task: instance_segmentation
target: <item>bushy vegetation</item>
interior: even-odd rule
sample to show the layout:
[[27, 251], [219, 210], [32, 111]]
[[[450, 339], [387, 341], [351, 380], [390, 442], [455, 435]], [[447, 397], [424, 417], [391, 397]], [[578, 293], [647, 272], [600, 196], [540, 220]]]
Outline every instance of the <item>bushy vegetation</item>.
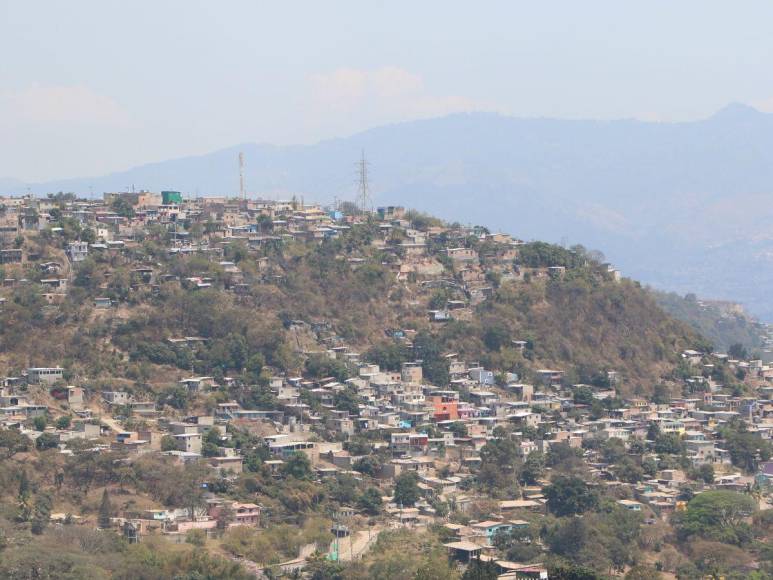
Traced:
[[652, 291], [659, 306], [674, 317], [688, 324], [718, 350], [739, 358], [747, 358], [741, 355], [748, 355], [760, 349], [763, 345], [764, 330], [762, 326], [747, 316], [737, 312], [727, 311], [720, 306], [706, 301], [699, 301], [693, 293], [682, 296], [675, 293], [671, 293]]

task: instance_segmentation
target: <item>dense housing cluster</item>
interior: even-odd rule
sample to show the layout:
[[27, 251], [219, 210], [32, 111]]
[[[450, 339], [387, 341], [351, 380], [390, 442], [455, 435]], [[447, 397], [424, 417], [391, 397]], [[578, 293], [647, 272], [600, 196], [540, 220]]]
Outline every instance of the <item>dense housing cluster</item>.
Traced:
[[[303, 202], [220, 198], [185, 199], [179, 192], [107, 193], [98, 201], [65, 194], [0, 199], [0, 443], [6, 460], [1, 476], [16, 527], [3, 533], [14, 541], [27, 531], [52, 541], [98, 528], [122, 546], [124, 561], [105, 564], [115, 576], [126, 572], [142, 544], [160, 550], [159, 537], [175, 544], [207, 548], [196, 565], [229, 574], [305, 574], [314, 578], [411, 577], [591, 578], [627, 574], [730, 575], [769, 578], [773, 423], [773, 367], [739, 347], [723, 355], [685, 325], [660, 310], [651, 296], [592, 251], [521, 240], [392, 206], [365, 213], [349, 204], [328, 208]], [[35, 556], [21, 550], [8, 565], [19, 571]], [[185, 569], [172, 552], [162, 565]]]

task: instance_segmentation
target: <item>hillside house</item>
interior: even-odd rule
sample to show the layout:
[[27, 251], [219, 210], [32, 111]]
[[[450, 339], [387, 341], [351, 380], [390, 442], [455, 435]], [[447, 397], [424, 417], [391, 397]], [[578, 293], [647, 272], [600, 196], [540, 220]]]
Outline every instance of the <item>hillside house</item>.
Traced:
[[27, 379], [30, 384], [52, 384], [63, 379], [64, 369], [60, 367], [33, 367], [27, 369]]
[[550, 369], [540, 369], [535, 372], [537, 380], [540, 385], [552, 387], [556, 386], [560, 386], [565, 371]]

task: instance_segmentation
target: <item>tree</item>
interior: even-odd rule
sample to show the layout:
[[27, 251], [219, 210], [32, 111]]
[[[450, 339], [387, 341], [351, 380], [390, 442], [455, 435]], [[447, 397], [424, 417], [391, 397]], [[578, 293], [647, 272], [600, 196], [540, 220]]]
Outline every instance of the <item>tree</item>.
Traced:
[[379, 473], [382, 467], [382, 462], [376, 455], [365, 455], [353, 463], [353, 469], [361, 473], [374, 477]]
[[71, 424], [71, 417], [67, 415], [63, 415], [56, 420], [55, 425], [56, 429], [63, 430], [69, 428]]
[[664, 404], [668, 404], [671, 399], [671, 395], [669, 390], [667, 386], [663, 384], [656, 384], [653, 391], [652, 402], [659, 405]]
[[559, 475], [554, 477], [550, 485], [546, 487], [544, 491], [549, 509], [554, 515], [561, 516], [579, 514], [594, 508], [598, 503], [598, 496], [595, 491], [591, 490], [583, 480], [577, 477]]
[[351, 415], [355, 416], [359, 414], [359, 406], [360, 398], [355, 388], [351, 387], [348, 387], [336, 393], [334, 397], [334, 404], [336, 409], [347, 412]]
[[426, 331], [421, 331], [416, 336], [413, 342], [414, 358], [422, 360], [423, 375], [426, 380], [433, 384], [442, 386], [447, 385], [450, 379], [448, 364], [442, 356], [442, 347], [438, 339], [430, 333]]
[[482, 561], [479, 557], [471, 561], [462, 576], [462, 580], [496, 580], [499, 576], [499, 570], [497, 565], [491, 560]]
[[110, 519], [113, 512], [107, 488], [106, 487], [103, 491], [102, 497], [99, 509], [98, 520], [98, 526], [102, 529], [109, 529], [111, 524]]
[[320, 355], [312, 355], [306, 360], [305, 365], [307, 373], [314, 378], [318, 378], [333, 377], [340, 382], [345, 381], [349, 376], [349, 372], [344, 362]]
[[580, 386], [574, 390], [573, 395], [573, 400], [575, 404], [586, 405], [592, 405], [595, 400], [592, 389], [586, 386]]
[[629, 457], [623, 457], [614, 468], [614, 472], [620, 481], [628, 483], [639, 483], [644, 477], [644, 472], [643, 468]]
[[413, 506], [420, 497], [420, 491], [418, 485], [418, 476], [414, 471], [401, 473], [395, 480], [394, 499], [395, 503], [402, 506]]
[[330, 498], [339, 503], [345, 505], [351, 504], [358, 499], [357, 482], [354, 477], [347, 474], [340, 474], [333, 480], [328, 480], [330, 485]]
[[370, 348], [365, 355], [366, 359], [378, 365], [382, 369], [392, 371], [399, 371], [403, 362], [407, 362], [410, 358], [410, 350], [402, 344], [395, 342], [381, 342]]
[[752, 537], [751, 527], [744, 521], [755, 512], [756, 502], [752, 497], [731, 491], [721, 490], [705, 491], [697, 495], [689, 501], [686, 511], [675, 515], [674, 522], [680, 539], [684, 540], [692, 536], [700, 536], [707, 539], [733, 544], [742, 545], [751, 541]]
[[382, 503], [381, 492], [376, 487], [368, 487], [358, 499], [358, 507], [368, 515], [378, 515], [380, 512]]
[[728, 349], [728, 354], [732, 359], [743, 360], [748, 358], [748, 353], [746, 348], [740, 343], [732, 343]]
[[548, 577], [552, 580], [598, 580], [599, 576], [596, 572], [586, 567], [565, 563], [548, 566]]
[[312, 476], [311, 464], [309, 459], [303, 452], [295, 452], [290, 455], [283, 466], [282, 472], [285, 477], [291, 477], [300, 480], [309, 480]]
[[602, 446], [602, 454], [606, 463], [613, 464], [620, 462], [626, 455], [626, 450], [625, 445], [621, 439], [613, 437], [606, 440]]
[[770, 442], [765, 440], [757, 433], [748, 432], [745, 422], [735, 418], [719, 431], [725, 440], [725, 446], [729, 452], [733, 464], [751, 472], [756, 471], [760, 460], [765, 461], [769, 460], [773, 451], [773, 446]]
[[202, 454], [205, 457], [216, 457], [220, 454], [221, 434], [220, 429], [216, 427], [211, 427], [203, 437]]
[[510, 338], [510, 334], [506, 327], [500, 324], [494, 324], [487, 327], [483, 335], [483, 341], [485, 345], [489, 350], [498, 351], [505, 345], [509, 344]]
[[34, 507], [31, 520], [31, 530], [34, 535], [41, 535], [49, 523], [52, 505], [52, 498], [48, 493], [42, 492], [36, 496]]
[[265, 358], [262, 353], [257, 352], [249, 357], [245, 365], [245, 370], [253, 381], [257, 381], [259, 379], [262, 370], [266, 363]]
[[33, 425], [36, 431], [44, 431], [46, 427], [47, 423], [47, 419], [45, 415], [39, 415], [33, 418]]
[[662, 433], [657, 435], [654, 446], [655, 451], [660, 454], [672, 454], [677, 455], [681, 453], [685, 450], [685, 445], [678, 433]]
[[223, 503], [220, 507], [217, 514], [217, 525], [218, 529], [223, 530], [228, 529], [229, 525], [233, 522], [235, 515], [234, 511], [231, 504], [227, 503]]
[[658, 580], [663, 577], [659, 572], [650, 567], [643, 565], [637, 565], [630, 569], [625, 576], [625, 580]]
[[205, 505], [205, 489], [203, 485], [206, 480], [210, 475], [209, 469], [205, 465], [197, 463], [191, 463], [184, 466], [177, 481], [176, 490], [177, 496], [174, 501], [181, 503], [187, 510], [189, 518], [193, 519], [198, 509]]
[[29, 499], [31, 491], [30, 484], [26, 469], [22, 469], [20, 473], [19, 479], [18, 494], [18, 498], [20, 502], [26, 501]]
[[515, 529], [509, 532], [501, 532], [496, 533], [493, 539], [493, 543], [498, 551], [505, 554], [506, 558], [511, 561], [524, 562], [528, 562], [541, 555], [542, 549], [539, 544], [535, 541], [539, 536], [538, 530], [530, 526], [527, 530]]
[[117, 197], [112, 201], [111, 206], [112, 211], [120, 216], [130, 218], [134, 216], [134, 209], [129, 201], [121, 197]]
[[516, 442], [508, 438], [500, 438], [490, 440], [482, 447], [480, 454], [482, 463], [487, 463], [498, 466], [500, 469], [512, 472], [517, 464], [520, 451]]
[[41, 451], [57, 447], [59, 443], [59, 439], [58, 436], [52, 433], [44, 432], [36, 439], [36, 448]]
[[5, 459], [9, 459], [18, 453], [28, 451], [31, 446], [31, 442], [29, 438], [15, 429], [0, 429], [0, 456]]
[[460, 421], [452, 422], [449, 427], [449, 431], [450, 431], [454, 434], [455, 438], [464, 438], [468, 437], [468, 432], [467, 427], [465, 423]]
[[714, 482], [715, 473], [712, 464], [703, 464], [698, 467], [691, 475], [693, 479], [700, 480], [707, 484], [710, 484]]
[[178, 443], [176, 438], [171, 435], [164, 435], [161, 439], [160, 446], [161, 444], [161, 450], [165, 452], [170, 451], [174, 451], [178, 449]]
[[202, 446], [201, 453], [203, 457], [211, 458], [212, 457], [217, 457], [220, 455], [220, 451], [219, 447], [215, 445], [210, 442], [205, 442]]
[[538, 479], [544, 474], [545, 466], [545, 457], [540, 451], [532, 451], [526, 458], [521, 473], [521, 478], [525, 485], [532, 485], [536, 484]]

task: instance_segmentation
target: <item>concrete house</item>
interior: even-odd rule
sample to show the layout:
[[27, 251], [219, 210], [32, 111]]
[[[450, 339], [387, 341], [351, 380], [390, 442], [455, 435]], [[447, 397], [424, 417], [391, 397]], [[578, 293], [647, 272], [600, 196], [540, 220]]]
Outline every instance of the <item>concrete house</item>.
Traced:
[[27, 369], [28, 382], [32, 384], [52, 384], [60, 380], [63, 380], [64, 369], [60, 367], [33, 367]]

